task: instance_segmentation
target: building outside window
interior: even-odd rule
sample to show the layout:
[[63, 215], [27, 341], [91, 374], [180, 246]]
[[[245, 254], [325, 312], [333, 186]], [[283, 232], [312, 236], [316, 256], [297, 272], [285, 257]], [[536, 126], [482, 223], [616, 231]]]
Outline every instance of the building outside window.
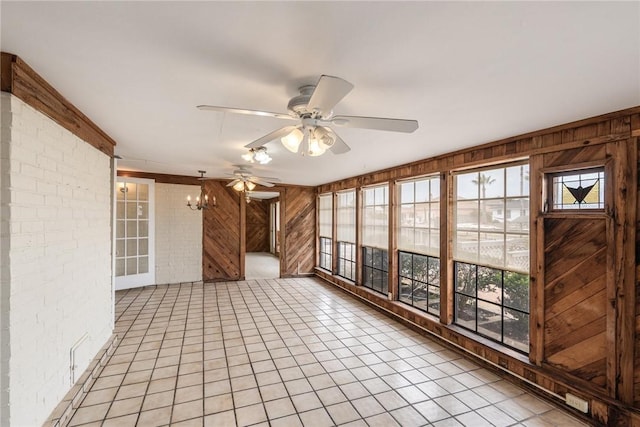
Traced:
[[455, 177], [454, 231], [455, 299], [454, 319], [455, 323], [486, 337], [523, 352], [528, 352], [529, 340], [529, 165], [522, 163], [470, 172], [459, 173]]
[[356, 255], [355, 245], [356, 241], [356, 196], [355, 189], [337, 193], [336, 208], [336, 238], [338, 249], [338, 256], [337, 275], [353, 281], [355, 281], [355, 275], [356, 271], [355, 267]]
[[398, 268], [399, 300], [427, 312], [438, 315], [440, 310], [440, 262], [439, 258], [440, 236], [440, 181], [439, 176], [431, 176], [398, 183], [399, 198], [398, 227]]
[[333, 196], [330, 192], [329, 194], [323, 194], [319, 196], [319, 266], [324, 269], [332, 272], [332, 254], [333, 212]]

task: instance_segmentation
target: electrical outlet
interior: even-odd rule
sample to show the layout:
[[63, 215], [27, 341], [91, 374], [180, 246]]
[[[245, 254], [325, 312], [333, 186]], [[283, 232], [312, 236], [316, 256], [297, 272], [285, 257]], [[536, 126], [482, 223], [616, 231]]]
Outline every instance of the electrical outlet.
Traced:
[[588, 413], [588, 408], [589, 406], [588, 401], [582, 399], [570, 393], [566, 393], [565, 400], [566, 404], [584, 413]]

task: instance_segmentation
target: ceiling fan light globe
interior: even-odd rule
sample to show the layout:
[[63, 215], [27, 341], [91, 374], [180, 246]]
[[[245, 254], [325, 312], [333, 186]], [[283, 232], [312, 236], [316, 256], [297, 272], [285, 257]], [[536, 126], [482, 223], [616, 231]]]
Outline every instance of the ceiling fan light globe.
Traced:
[[294, 153], [298, 153], [299, 146], [304, 136], [302, 132], [298, 129], [294, 129], [293, 131], [281, 139], [283, 146], [288, 150]]
[[320, 156], [325, 153], [326, 149], [322, 147], [318, 139], [314, 138], [310, 138], [309, 141], [308, 146], [308, 150], [307, 154], [312, 157], [319, 156]]
[[257, 186], [252, 182], [249, 181], [245, 183], [246, 187], [249, 191], [251, 191]]
[[252, 163], [254, 162], [254, 157], [258, 157], [253, 155], [255, 154], [253, 152], [249, 152], [249, 153], [244, 154], [240, 157], [246, 161]]
[[266, 149], [262, 149], [264, 150], [259, 150], [255, 152], [254, 157], [255, 161], [259, 162], [261, 164], [266, 164], [270, 162], [272, 160], [270, 156], [267, 154]]
[[233, 189], [239, 192], [243, 191], [245, 187], [243, 182], [241, 181], [237, 183], [233, 186]]
[[325, 150], [331, 148], [335, 141], [335, 139], [330, 129], [323, 127], [317, 127], [314, 133], [320, 147]]

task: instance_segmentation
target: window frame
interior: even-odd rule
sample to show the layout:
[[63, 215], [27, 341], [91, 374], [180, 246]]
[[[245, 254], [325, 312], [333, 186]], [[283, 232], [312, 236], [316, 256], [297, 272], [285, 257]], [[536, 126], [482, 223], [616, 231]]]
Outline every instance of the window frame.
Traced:
[[[604, 213], [608, 204], [606, 186], [609, 169], [607, 162], [599, 162], [595, 163], [590, 163], [582, 165], [574, 165], [570, 168], [555, 169], [543, 170], [545, 181], [546, 197], [544, 197], [544, 205], [543, 209], [545, 213], [563, 214], [561, 213], [572, 214]], [[602, 207], [592, 208], [555, 208], [555, 190], [554, 179], [558, 177], [587, 174], [588, 173], [597, 173], [602, 175], [602, 180], [599, 185], [599, 190], [602, 195]]]
[[[451, 175], [453, 188], [451, 237], [452, 241], [452, 261], [459, 261], [468, 263], [485, 265], [504, 270], [529, 274], [530, 244], [531, 232], [530, 228], [531, 208], [530, 179], [530, 165], [527, 158], [511, 162], [494, 164], [482, 167], [454, 171]], [[480, 193], [483, 191], [481, 184], [477, 184], [477, 198], [459, 199], [459, 176], [477, 173], [479, 178], [482, 173], [486, 171], [499, 170], [503, 170], [502, 196], [490, 197]], [[487, 206], [489, 202], [502, 201], [502, 207], [501, 212], [506, 213], [510, 200], [520, 200], [521, 204], [518, 216], [526, 216], [525, 231], [520, 231], [507, 228], [507, 219], [502, 215], [503, 226], [501, 230], [487, 229], [483, 223], [481, 206]], [[508, 264], [509, 236], [520, 236], [520, 240], [526, 235], [526, 246], [527, 256], [526, 267], [518, 268], [512, 264]], [[508, 196], [508, 188], [507, 169], [526, 165], [529, 176], [527, 187], [521, 187], [521, 194], [514, 196]], [[480, 243], [483, 237], [501, 235], [500, 259], [503, 264], [490, 262], [481, 257]], [[463, 202], [477, 202], [477, 208], [476, 225], [467, 229], [459, 226], [459, 205]], [[464, 233], [477, 235], [477, 250], [474, 258], [459, 254], [459, 235]], [[527, 201], [526, 205], [522, 207], [522, 199]], [[528, 214], [522, 215], [522, 210], [526, 210]]]
[[[387, 296], [389, 292], [389, 272], [388, 251], [389, 250], [370, 246], [361, 246], [362, 258], [362, 286]], [[379, 257], [380, 261], [380, 265], [376, 267], [375, 257]], [[370, 263], [367, 262], [368, 255], [367, 251], [371, 252]], [[377, 274], [379, 280], [376, 280], [376, 272]], [[370, 276], [371, 280], [367, 280]], [[368, 272], [372, 274], [369, 276]]]
[[[411, 252], [404, 250], [397, 250], [398, 260], [398, 301], [411, 306], [426, 313], [436, 316], [440, 316], [440, 297], [441, 293], [440, 280], [440, 271], [441, 267], [440, 258], [426, 254]], [[427, 295], [425, 307], [415, 304], [414, 296], [415, 290], [415, 282], [425, 286]], [[418, 276], [415, 271], [415, 257], [424, 257], [427, 265], [426, 280], [421, 280], [417, 279]], [[410, 285], [412, 289], [410, 302], [402, 298], [402, 288], [403, 278], [412, 283]], [[411, 270], [408, 276], [403, 276], [403, 267], [402, 258], [403, 254], [411, 256]], [[438, 288], [436, 300], [437, 310], [430, 310], [431, 305], [430, 292], [431, 288]], [[431, 263], [437, 261], [438, 266], [437, 281], [430, 279], [429, 275]]]
[[[333, 192], [318, 194], [318, 267], [323, 269], [329, 272], [333, 272], [333, 236], [334, 228], [333, 219], [334, 197]], [[326, 209], [326, 205], [322, 202], [328, 200], [329, 209]]]
[[[388, 250], [389, 246], [389, 228], [390, 186], [388, 182], [360, 188], [360, 194], [362, 200], [360, 210], [361, 217], [360, 232], [360, 241], [361, 247], [368, 247]], [[385, 224], [376, 224], [376, 213], [379, 209], [383, 212]], [[368, 225], [366, 211], [371, 208], [374, 213], [374, 223]], [[376, 190], [383, 189], [383, 202], [378, 204]], [[383, 236], [382, 242], [378, 241], [378, 229], [383, 230], [382, 236]], [[373, 236], [368, 236], [367, 227], [372, 227], [373, 232]], [[367, 195], [370, 191], [373, 193], [371, 197]], [[373, 203], [368, 203], [369, 199], [373, 199]]]
[[[398, 251], [402, 251], [438, 257], [440, 256], [440, 242], [441, 230], [440, 226], [441, 208], [441, 187], [442, 183], [440, 174], [430, 174], [403, 180], [396, 181], [397, 203], [397, 207], [396, 244]], [[416, 217], [415, 213], [416, 209], [416, 205], [428, 205], [429, 218], [429, 223], [427, 227], [416, 227], [415, 223]], [[416, 184], [423, 181], [428, 182], [429, 188], [428, 200], [416, 203]], [[416, 247], [416, 230], [427, 230], [429, 237], [429, 246], [423, 249]], [[402, 226], [403, 210], [403, 206], [412, 205], [414, 214], [412, 219], [414, 226]], [[412, 202], [403, 203], [402, 198], [402, 186], [409, 183], [413, 183], [413, 191]], [[408, 230], [412, 230], [413, 236], [413, 247], [409, 248], [408, 245], [401, 244], [402, 229]], [[435, 195], [431, 192], [432, 185], [432, 181], [437, 181], [438, 185], [438, 193], [436, 202], [431, 197]], [[435, 231], [437, 231], [436, 246], [431, 246], [431, 242]], [[436, 215], [431, 214], [436, 211]]]
[[[336, 275], [348, 280], [355, 282], [356, 278], [356, 271], [357, 267], [356, 262], [356, 243], [338, 241], [337, 244], [338, 244], [337, 259], [338, 259]], [[349, 244], [350, 250], [350, 256], [346, 257], [345, 250]], [[346, 266], [349, 265], [350, 267], [350, 274], [348, 274]]]
[[[453, 311], [453, 323], [457, 326], [470, 331], [482, 337], [514, 350], [520, 353], [529, 354], [530, 337], [529, 332], [531, 314], [530, 300], [529, 302], [531, 288], [530, 283], [530, 275], [487, 266], [460, 261], [453, 261], [453, 300], [454, 304]], [[528, 284], [526, 301], [528, 312], [514, 305], [505, 304], [505, 277], [508, 272], [517, 275], [526, 276]], [[527, 343], [522, 347], [518, 347], [505, 340], [505, 312], [506, 310], [526, 315], [526, 330]], [[499, 271], [501, 280], [500, 293], [500, 303], [485, 298], [479, 297], [478, 287], [481, 280], [478, 273], [480, 269]], [[481, 302], [486, 306], [494, 306], [500, 308], [500, 340], [489, 334], [479, 330], [479, 308]], [[459, 291], [459, 264], [464, 264], [471, 267], [475, 270], [474, 275], [474, 281], [473, 294]], [[459, 317], [459, 295], [463, 299], [470, 299], [474, 301], [475, 312], [473, 318], [465, 321], [460, 321]], [[471, 319], [475, 323], [473, 328], [468, 326]], [[519, 342], [515, 340], [510, 340], [513, 342]]]
[[[332, 272], [333, 266], [333, 253], [332, 249], [333, 241], [330, 237], [319, 236], [319, 247], [318, 251], [319, 258], [318, 267], [330, 272]], [[328, 259], [328, 265], [326, 264]]]

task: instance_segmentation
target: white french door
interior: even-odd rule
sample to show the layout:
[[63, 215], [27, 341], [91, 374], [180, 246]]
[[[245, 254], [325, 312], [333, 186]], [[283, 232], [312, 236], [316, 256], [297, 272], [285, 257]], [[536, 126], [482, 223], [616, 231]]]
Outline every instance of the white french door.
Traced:
[[154, 181], [147, 179], [118, 177], [116, 183], [116, 194], [115, 273], [115, 286], [116, 290], [124, 289], [155, 284], [154, 239]]

